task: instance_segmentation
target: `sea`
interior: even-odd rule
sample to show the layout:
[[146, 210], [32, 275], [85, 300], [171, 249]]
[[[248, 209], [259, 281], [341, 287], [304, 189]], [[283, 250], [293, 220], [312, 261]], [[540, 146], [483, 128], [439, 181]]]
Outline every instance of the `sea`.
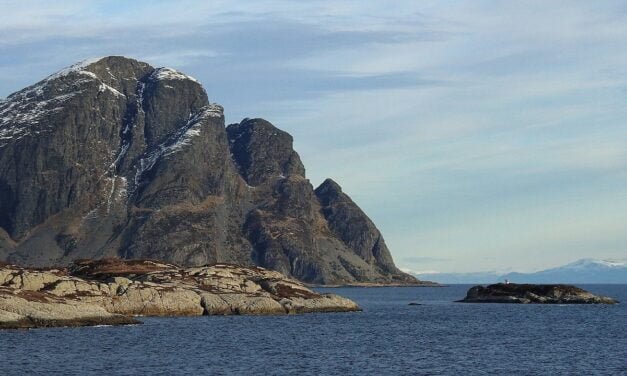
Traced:
[[316, 290], [343, 295], [359, 303], [364, 312], [268, 316], [213, 316], [182, 318], [141, 318], [143, 325], [115, 327], [54, 328], [0, 331], [0, 374], [7, 375], [627, 375], [627, 285], [580, 285], [591, 292], [613, 297], [623, 302], [616, 305], [538, 305], [453, 303], [464, 296], [470, 285], [453, 285], [445, 287], [320, 288]]

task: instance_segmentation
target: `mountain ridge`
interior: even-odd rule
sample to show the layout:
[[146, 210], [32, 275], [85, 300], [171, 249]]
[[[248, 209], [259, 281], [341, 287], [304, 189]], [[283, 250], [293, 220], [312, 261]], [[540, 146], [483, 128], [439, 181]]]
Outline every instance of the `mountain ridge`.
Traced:
[[292, 145], [292, 137], [264, 119], [248, 119], [226, 126], [222, 107], [209, 101], [207, 92], [196, 79], [170, 68], [154, 68], [146, 63], [119, 56], [110, 56], [73, 65], [7, 97], [0, 106], [0, 259], [24, 265], [42, 266], [68, 263], [77, 258], [119, 257], [129, 259], [155, 259], [191, 266], [221, 262], [268, 267], [309, 283], [329, 284], [361, 282], [418, 283], [415, 279], [397, 269], [378, 229], [360, 208], [330, 180], [322, 184], [334, 189], [315, 190], [305, 175], [305, 169]]
[[462, 284], [471, 283], [491, 283], [502, 282], [507, 279], [512, 282], [519, 283], [614, 283], [624, 284], [627, 283], [627, 260], [603, 260], [599, 259], [585, 258], [560, 266], [529, 273], [512, 272], [508, 273], [488, 272], [448, 273], [411, 273], [418, 278], [434, 280], [441, 283], [458, 283]]

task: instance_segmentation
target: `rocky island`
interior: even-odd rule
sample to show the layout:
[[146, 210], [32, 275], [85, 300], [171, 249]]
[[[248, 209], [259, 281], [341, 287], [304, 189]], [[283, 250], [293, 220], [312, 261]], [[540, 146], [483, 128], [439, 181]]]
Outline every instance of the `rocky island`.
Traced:
[[246, 267], [224, 264], [185, 268], [159, 261], [137, 260], [104, 259], [95, 261], [79, 260], [66, 269], [40, 269], [24, 268], [6, 264], [0, 267], [0, 329], [64, 326], [113, 325], [138, 323], [136, 316], [171, 316], [291, 314], [295, 313], [360, 311], [359, 306], [352, 301], [333, 294], [319, 294], [307, 288], [301, 283], [276, 272], [257, 267]]
[[143, 62], [120, 56], [108, 56], [73, 65], [0, 100], [0, 261], [26, 266], [47, 267], [70, 264], [73, 260], [115, 257], [126, 259], [152, 259], [188, 267], [220, 263], [267, 268], [307, 283], [327, 285], [366, 284], [421, 284], [413, 277], [397, 269], [383, 237], [372, 221], [334, 180], [327, 179], [315, 188], [306, 177], [305, 168], [293, 146], [292, 136], [262, 118], [248, 119], [226, 126], [223, 107], [208, 100], [219, 88], [204, 88], [196, 79], [170, 68], [156, 68]]
[[553, 285], [545, 284], [538, 285], [534, 284], [499, 283], [486, 286], [477, 285], [469, 289], [465, 298], [458, 302], [479, 303], [511, 303], [534, 304], [614, 304], [619, 302], [611, 298], [595, 295], [580, 288], [570, 285], [557, 284]]

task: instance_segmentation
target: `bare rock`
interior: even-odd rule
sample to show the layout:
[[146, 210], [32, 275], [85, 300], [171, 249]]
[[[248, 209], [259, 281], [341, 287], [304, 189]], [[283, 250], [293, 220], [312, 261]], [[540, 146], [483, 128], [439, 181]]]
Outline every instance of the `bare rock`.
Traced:
[[260, 315], [317, 312], [340, 312], [361, 310], [353, 301], [334, 295], [322, 295], [310, 290], [297, 281], [284, 276], [277, 272], [257, 267], [250, 268], [224, 264], [184, 269], [175, 265], [146, 260], [118, 260], [105, 259], [95, 261], [81, 260], [66, 270], [36, 270], [7, 265], [0, 267], [0, 275], [4, 281], [0, 286], [0, 328], [23, 328], [45, 326], [68, 326], [137, 323], [131, 316]]
[[203, 315], [229, 315], [233, 314], [233, 310], [226, 300], [219, 295], [210, 293], [201, 293], [201, 305], [203, 308]]
[[104, 299], [105, 307], [109, 311], [127, 315], [144, 316], [197, 316], [202, 314], [203, 309], [200, 303], [201, 298], [197, 293], [189, 289], [178, 287], [160, 287], [150, 286], [143, 284], [132, 284], [127, 288], [109, 299]]
[[282, 305], [274, 299], [273, 299], [271, 295], [267, 294], [256, 296], [251, 296], [239, 294], [220, 294], [219, 297], [224, 300], [229, 307], [232, 314], [250, 314], [254, 315], [267, 314], [282, 314], [286, 313]]
[[3, 288], [0, 292], [0, 329], [31, 328], [37, 327], [60, 326], [116, 325], [138, 323], [134, 318], [110, 312], [100, 305], [69, 299], [61, 299], [39, 292], [20, 290], [8, 291]]
[[334, 294], [326, 294], [316, 297], [302, 298], [304, 297], [284, 298], [281, 303], [289, 313], [300, 313], [323, 312], [333, 312], [342, 311], [347, 312], [359, 310], [359, 308], [357, 304], [350, 300]]

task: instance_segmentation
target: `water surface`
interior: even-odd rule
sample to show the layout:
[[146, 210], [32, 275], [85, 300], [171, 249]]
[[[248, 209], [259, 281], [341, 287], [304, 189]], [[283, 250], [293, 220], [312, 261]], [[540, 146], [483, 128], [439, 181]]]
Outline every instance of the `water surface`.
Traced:
[[[475, 374], [584, 374], [617, 375], [627, 373], [627, 285], [598, 285], [582, 286], [590, 291], [618, 298], [625, 303], [612, 306], [600, 305], [552, 305], [464, 304], [451, 302], [463, 297], [469, 286], [455, 285], [445, 288], [353, 288], [321, 289], [351, 298], [363, 306], [364, 312], [261, 317], [241, 316], [178, 318], [143, 318], [144, 324], [128, 327], [64, 328], [0, 331], [0, 374], [127, 375], [145, 374], [164, 375], [178, 374], [249, 375], [296, 374], [300, 375]], [[419, 302], [419, 306], [408, 306], [409, 302]]]

